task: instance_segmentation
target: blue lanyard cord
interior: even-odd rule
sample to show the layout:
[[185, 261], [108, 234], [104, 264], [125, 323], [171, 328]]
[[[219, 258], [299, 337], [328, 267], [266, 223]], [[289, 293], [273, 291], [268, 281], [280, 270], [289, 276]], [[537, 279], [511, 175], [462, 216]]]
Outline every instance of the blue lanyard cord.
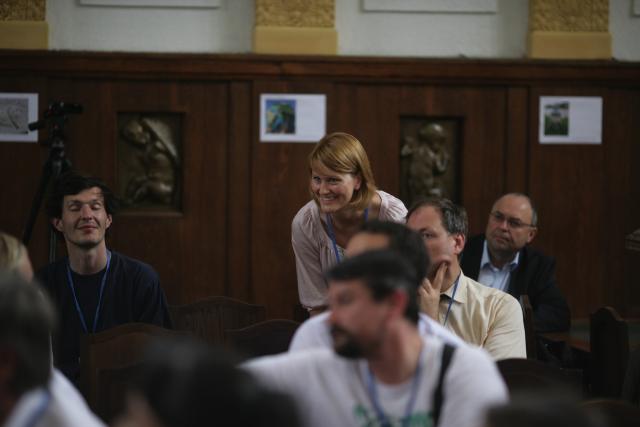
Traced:
[[459, 275], [455, 282], [454, 287], [451, 298], [450, 299], [445, 317], [443, 324], [443, 326], [447, 326], [446, 325], [450, 312], [457, 290], [460, 276]]
[[[337, 243], [330, 214], [327, 214], [327, 228], [329, 236], [332, 242], [337, 262], [340, 263], [341, 261]], [[364, 213], [364, 221], [366, 222], [368, 218], [368, 208], [365, 208]]]
[[25, 427], [31, 427], [35, 426], [43, 415], [47, 408], [50, 402], [51, 397], [50, 392], [46, 390], [43, 395], [38, 407], [36, 409], [28, 419], [24, 426]]
[[[378, 418], [380, 425], [384, 427], [391, 427], [392, 425], [390, 421], [387, 417], [379, 401], [375, 380], [373, 373], [369, 367], [367, 367], [367, 390], [371, 401]], [[410, 394], [402, 421], [402, 426], [409, 426], [412, 412], [414, 407], [419, 385], [421, 378], [423, 345], [419, 354], [416, 369], [413, 378]]]
[[[111, 252], [107, 251], [107, 263], [101, 282], [98, 302], [94, 318], [93, 327], [90, 333], [95, 333], [100, 312], [104, 290], [110, 266]], [[69, 262], [67, 264], [67, 273], [68, 283], [74, 300], [75, 306], [81, 322], [81, 324], [85, 333], [89, 333], [84, 316], [79, 304], [75, 290]]]

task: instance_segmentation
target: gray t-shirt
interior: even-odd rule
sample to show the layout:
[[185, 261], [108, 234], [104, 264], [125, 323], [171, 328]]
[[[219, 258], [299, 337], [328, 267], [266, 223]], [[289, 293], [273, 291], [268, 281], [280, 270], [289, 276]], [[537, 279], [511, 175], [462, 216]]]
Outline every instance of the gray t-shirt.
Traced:
[[[344, 359], [325, 347], [310, 350], [265, 357], [249, 361], [244, 366], [265, 385], [293, 395], [298, 404], [304, 425], [312, 427], [339, 426], [363, 426], [376, 425], [377, 414], [372, 405], [367, 380], [369, 369], [365, 359]], [[508, 401], [508, 396], [506, 387], [495, 365], [483, 350], [467, 346], [457, 346], [444, 379], [443, 389], [444, 393], [439, 427], [483, 427], [485, 411], [488, 407]], [[435, 337], [423, 338], [422, 365], [414, 406], [409, 414], [411, 426], [430, 426], [433, 394], [437, 384], [440, 369], [443, 341]], [[385, 385], [377, 381], [376, 387], [383, 410], [394, 426], [400, 425], [405, 413], [414, 377], [402, 384]]]

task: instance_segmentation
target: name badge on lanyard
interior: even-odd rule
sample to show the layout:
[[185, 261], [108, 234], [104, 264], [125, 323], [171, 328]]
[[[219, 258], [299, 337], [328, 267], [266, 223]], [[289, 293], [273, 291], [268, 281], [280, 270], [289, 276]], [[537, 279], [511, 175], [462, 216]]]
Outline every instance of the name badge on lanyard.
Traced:
[[96, 309], [92, 330], [89, 331], [75, 291], [75, 288], [70, 267], [70, 262], [67, 263], [67, 274], [68, 282], [74, 301], [77, 312], [82, 326], [85, 333], [95, 333], [97, 326], [102, 302], [103, 294], [110, 266], [111, 252], [107, 251], [107, 264], [101, 280], [98, 303]]

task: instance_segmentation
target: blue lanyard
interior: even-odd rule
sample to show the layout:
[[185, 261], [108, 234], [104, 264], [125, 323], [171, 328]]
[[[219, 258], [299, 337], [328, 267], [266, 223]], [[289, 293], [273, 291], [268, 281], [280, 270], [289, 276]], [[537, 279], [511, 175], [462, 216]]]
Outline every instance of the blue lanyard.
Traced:
[[31, 427], [35, 426], [43, 415], [47, 408], [50, 402], [51, 397], [50, 392], [47, 390], [43, 392], [42, 398], [39, 405], [36, 409], [28, 419], [24, 426], [25, 427]]
[[[385, 427], [391, 427], [392, 425], [390, 421], [387, 417], [379, 401], [375, 380], [373, 373], [369, 367], [367, 367], [367, 390], [374, 409], [376, 412], [380, 426]], [[413, 378], [409, 399], [405, 410], [405, 414], [401, 421], [403, 426], [409, 426], [412, 411], [415, 404], [418, 388], [421, 378], [422, 358], [424, 343], [418, 357], [417, 366]]]
[[448, 305], [448, 307], [443, 324], [443, 326], [447, 326], [446, 325], [455, 295], [457, 291], [460, 275], [456, 280], [454, 285], [454, 289]]
[[[107, 263], [106, 268], [101, 280], [100, 290], [99, 297], [94, 319], [93, 326], [91, 333], [95, 333], [98, 321], [106, 280], [110, 267], [111, 253], [107, 250]], [[70, 263], [68, 261], [67, 266], [67, 273], [68, 283], [74, 299], [75, 306], [81, 322], [81, 324], [85, 333], [89, 333], [83, 313], [80, 307], [79, 302], [76, 295], [70, 267]]]
[[[335, 254], [337, 262], [337, 263], [341, 263], [340, 254], [337, 244], [330, 214], [327, 214], [327, 228], [330, 239], [331, 239]], [[368, 208], [365, 208], [364, 213], [364, 221], [366, 222], [368, 218]]]

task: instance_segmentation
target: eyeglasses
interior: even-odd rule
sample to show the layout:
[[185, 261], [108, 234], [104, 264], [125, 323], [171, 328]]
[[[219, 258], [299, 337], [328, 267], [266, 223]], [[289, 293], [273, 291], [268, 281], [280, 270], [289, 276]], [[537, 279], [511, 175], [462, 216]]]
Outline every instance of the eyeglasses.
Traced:
[[497, 224], [501, 224], [506, 220], [508, 227], [512, 229], [519, 229], [525, 227], [530, 227], [534, 228], [537, 227], [533, 224], [524, 223], [519, 219], [515, 218], [507, 217], [499, 211], [495, 211], [490, 213], [490, 219]]

